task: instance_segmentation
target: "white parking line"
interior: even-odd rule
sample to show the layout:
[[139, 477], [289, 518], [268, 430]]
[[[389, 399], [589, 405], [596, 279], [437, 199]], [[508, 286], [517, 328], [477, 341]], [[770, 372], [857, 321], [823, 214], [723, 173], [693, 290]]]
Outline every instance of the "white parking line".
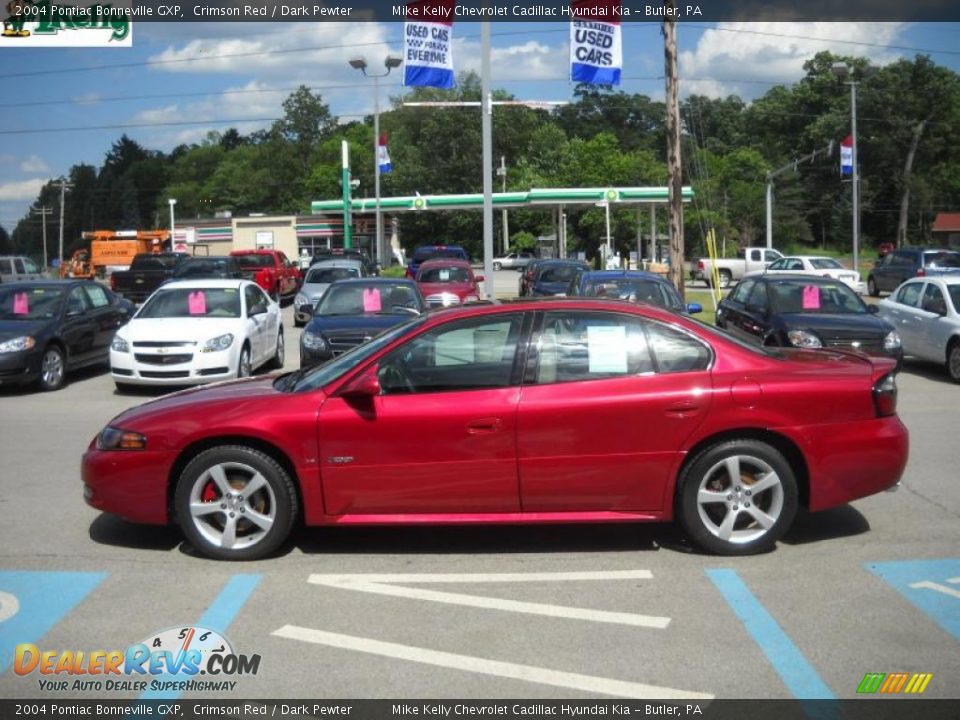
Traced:
[[0, 623], [12, 617], [18, 613], [20, 608], [17, 597], [7, 592], [0, 591]]
[[289, 625], [285, 625], [271, 634], [277, 636], [332, 647], [399, 659], [424, 664], [582, 691], [592, 694], [603, 694], [617, 697], [641, 699], [713, 699], [712, 695], [692, 692], [657, 686], [566, 672], [439, 651]]
[[659, 629], [665, 629], [671, 621], [669, 617], [606, 611], [503, 599], [465, 594], [406, 587], [407, 584], [431, 583], [486, 583], [541, 582], [652, 579], [652, 572], [645, 570], [629, 571], [548, 573], [441, 574], [368, 574], [336, 575], [310, 574], [308, 583], [341, 589], [478, 608], [554, 617]]

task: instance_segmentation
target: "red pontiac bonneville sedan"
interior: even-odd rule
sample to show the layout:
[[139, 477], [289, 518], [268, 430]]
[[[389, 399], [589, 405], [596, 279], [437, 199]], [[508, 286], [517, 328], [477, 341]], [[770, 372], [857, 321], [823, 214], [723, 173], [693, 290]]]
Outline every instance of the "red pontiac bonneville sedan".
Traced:
[[321, 366], [284, 375], [229, 382], [166, 396], [119, 415], [93, 440], [83, 459], [85, 498], [93, 507], [146, 524], [179, 523], [190, 542], [203, 554], [222, 559], [258, 559], [284, 543], [298, 517], [307, 525], [331, 525], [668, 521], [676, 516], [692, 539], [707, 551], [735, 556], [769, 550], [789, 527], [800, 503], [815, 511], [879, 492], [897, 484], [907, 461], [908, 435], [896, 414], [895, 360], [850, 351], [765, 349], [749, 346], [695, 320], [654, 307], [615, 300], [564, 299], [461, 306], [414, 319]]

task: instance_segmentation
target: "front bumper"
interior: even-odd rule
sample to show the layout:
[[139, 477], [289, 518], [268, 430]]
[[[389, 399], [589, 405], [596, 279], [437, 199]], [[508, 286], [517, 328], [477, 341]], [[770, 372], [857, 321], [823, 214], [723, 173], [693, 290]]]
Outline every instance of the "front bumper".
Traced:
[[305, 348], [301, 343], [300, 350], [300, 367], [302, 368], [322, 364], [327, 362], [333, 358], [333, 353], [328, 344], [327, 348], [320, 350], [313, 350]]
[[0, 387], [24, 385], [34, 382], [40, 375], [42, 355], [34, 349], [26, 351], [0, 354]]
[[[236, 340], [232, 346], [224, 351], [204, 353], [184, 349], [183, 354], [192, 355], [187, 362], [166, 362], [162, 354], [148, 352], [142, 349], [136, 349], [132, 352], [118, 352], [111, 349], [110, 356], [111, 375], [115, 382], [135, 385], [168, 386], [192, 385], [237, 378], [239, 357]], [[136, 356], [149, 358], [152, 362], [141, 362]]]
[[92, 442], [82, 459], [81, 471], [84, 488], [84, 499], [87, 504], [101, 511], [116, 514], [134, 522], [163, 525], [169, 523], [169, 513], [167, 493], [167, 479], [172, 461], [169, 453], [149, 450], [127, 451], [116, 450], [106, 451], [98, 450]]

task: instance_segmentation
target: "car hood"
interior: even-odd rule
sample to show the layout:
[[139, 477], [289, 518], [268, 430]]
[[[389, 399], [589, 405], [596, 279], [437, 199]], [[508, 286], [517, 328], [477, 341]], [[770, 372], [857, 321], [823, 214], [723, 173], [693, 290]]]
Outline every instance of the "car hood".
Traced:
[[425, 296], [447, 292], [462, 297], [469, 294], [476, 294], [476, 288], [474, 283], [466, 282], [460, 282], [454, 283], [448, 282], [446, 283], [418, 283], [422, 294]]
[[889, 322], [874, 314], [843, 314], [811, 313], [785, 313], [778, 316], [780, 320], [787, 328], [807, 328], [821, 332], [842, 331], [856, 331], [872, 333], [883, 335], [893, 329]]
[[190, 341], [201, 342], [228, 332], [239, 332], [242, 327], [242, 318], [208, 318], [200, 319], [178, 318], [163, 318], [161, 319], [135, 319], [119, 330], [118, 335], [131, 342], [161, 342], [165, 341], [176, 342]]
[[410, 320], [415, 316], [406, 313], [376, 315], [372, 314], [360, 315], [344, 315], [314, 316], [304, 330], [315, 333], [326, 333], [344, 330], [360, 330], [368, 332], [373, 335]]
[[4, 320], [0, 321], [0, 342], [27, 335], [35, 336], [44, 332], [56, 321], [52, 320]]
[[330, 285], [330, 283], [311, 283], [302, 285], [300, 292], [308, 298], [312, 302], [316, 302], [327, 289]]

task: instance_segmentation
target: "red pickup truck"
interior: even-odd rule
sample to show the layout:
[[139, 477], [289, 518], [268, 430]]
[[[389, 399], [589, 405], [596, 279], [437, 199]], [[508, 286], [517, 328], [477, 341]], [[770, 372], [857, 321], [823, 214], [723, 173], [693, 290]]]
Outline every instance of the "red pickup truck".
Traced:
[[236, 257], [242, 269], [253, 274], [253, 280], [265, 291], [278, 302], [281, 298], [294, 296], [299, 288], [301, 277], [299, 269], [289, 261], [283, 252], [279, 251], [262, 249], [263, 250], [237, 250], [230, 252], [231, 256]]

